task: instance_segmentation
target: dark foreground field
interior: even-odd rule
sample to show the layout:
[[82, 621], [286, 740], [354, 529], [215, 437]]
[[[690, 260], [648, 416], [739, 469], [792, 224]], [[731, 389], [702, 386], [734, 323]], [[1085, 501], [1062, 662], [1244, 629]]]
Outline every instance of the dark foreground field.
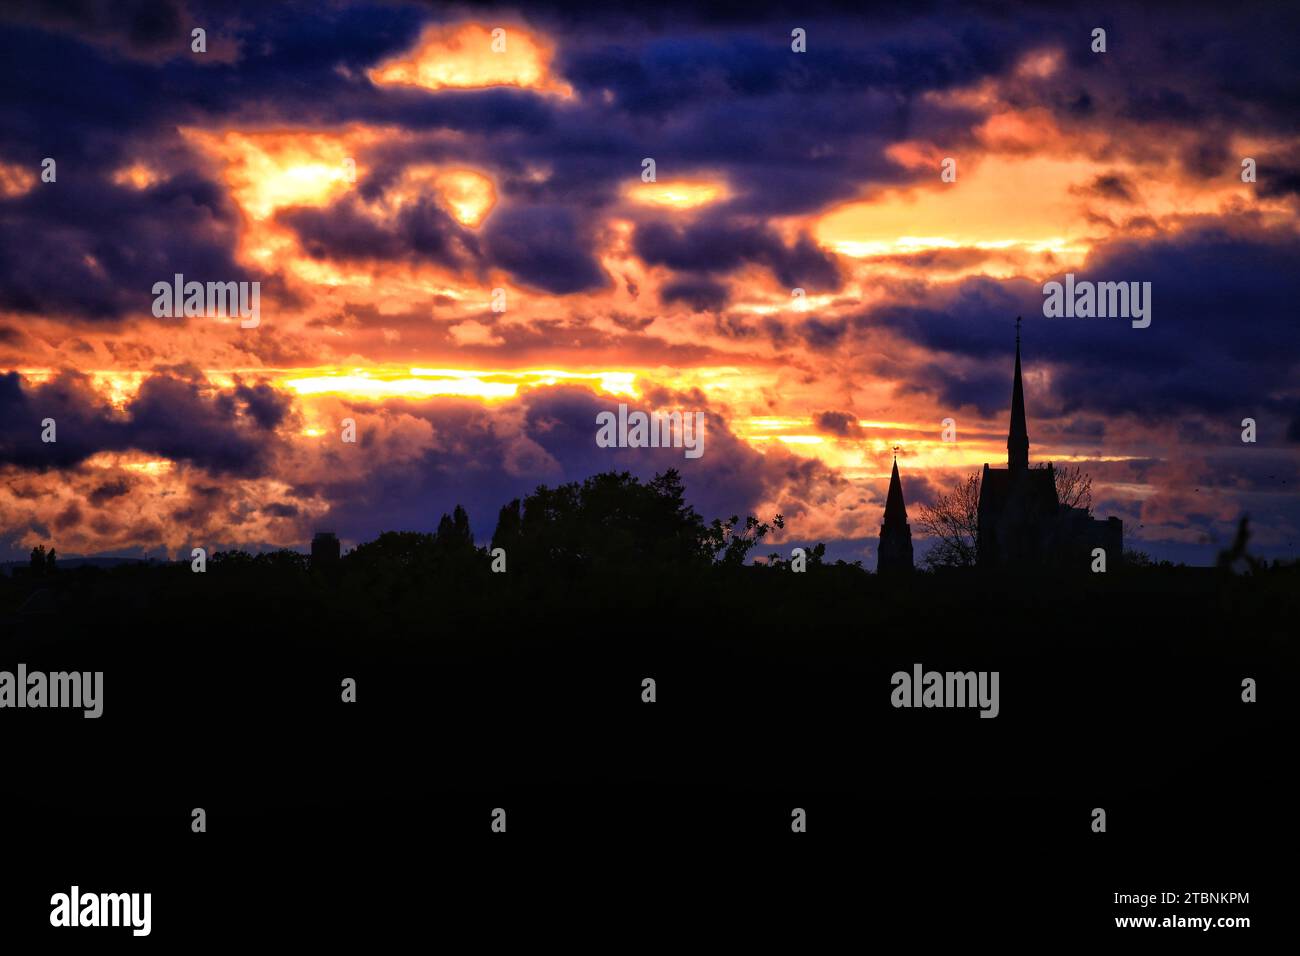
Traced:
[[[155, 939], [246, 938], [257, 925], [291, 936], [448, 927], [484, 907], [501, 918], [473, 922], [484, 943], [521, 904], [575, 940], [597, 915], [618, 913], [651, 928], [700, 906], [819, 922], [818, 912], [858, 922], [864, 934], [970, 929], [970, 938], [1003, 939], [1030, 925], [1067, 934], [1117, 933], [1113, 917], [1166, 912], [1113, 904], [1114, 893], [1249, 891], [1249, 904], [1172, 907], [1184, 915], [1247, 915], [1256, 934], [1287, 911], [1282, 879], [1295, 862], [1296, 574], [1286, 570], [1236, 577], [1209, 570], [1151, 569], [1071, 580], [920, 575], [898, 584], [844, 566], [789, 569], [733, 568], [640, 581], [630, 572], [561, 580], [520, 575], [369, 576], [346, 562], [329, 573], [261, 567], [87, 569], [1, 582], [0, 669], [104, 671], [104, 713], [3, 709], [4, 925], [19, 932], [47, 930], [51, 894], [70, 887], [152, 891]], [[982, 720], [975, 709], [894, 709], [890, 675], [919, 663], [928, 671], [999, 671], [999, 716]], [[1258, 681], [1258, 702], [1242, 702], [1242, 679]], [[207, 833], [191, 832], [191, 810], [206, 810]], [[806, 810], [807, 833], [791, 832], [793, 809]], [[493, 809], [506, 810], [506, 833], [491, 832]], [[1093, 809], [1106, 810], [1106, 833], [1092, 832]], [[356, 703], [341, 700], [343, 679], [356, 680]], [[656, 681], [656, 701], [642, 701], [645, 677]]]

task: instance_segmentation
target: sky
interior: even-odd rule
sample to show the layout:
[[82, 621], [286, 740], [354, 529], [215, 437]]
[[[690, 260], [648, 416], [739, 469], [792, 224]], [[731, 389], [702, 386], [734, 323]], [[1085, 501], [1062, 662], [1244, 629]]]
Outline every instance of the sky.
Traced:
[[[1252, 551], [1269, 558], [1300, 555], [1300, 218], [1300, 8], [1279, 5], [1021, 4], [652, 4], [639, 13], [621, 5], [529, 4], [87, 2], [5, 5], [0, 38], [0, 560], [20, 558], [39, 543], [65, 554], [187, 556], [191, 548], [301, 548], [322, 528], [352, 546], [385, 530], [431, 530], [458, 503], [486, 543], [501, 505], [534, 489], [619, 469], [645, 477], [675, 467], [704, 517], [784, 514], [786, 525], [762, 552], [826, 541], [829, 556], [872, 566], [895, 448], [919, 554], [918, 509], [985, 464], [1005, 465], [1016, 316], [1020, 315], [1031, 460], [1081, 468], [1092, 476], [1095, 514], [1123, 518], [1126, 546], [1187, 563], [1211, 563], [1244, 513], [1253, 521]], [[705, 415], [704, 449], [599, 447], [596, 415], [619, 407]], [[1119, 318], [1046, 317], [1043, 285], [1074, 280], [1150, 283], [1150, 326]], [[155, 284], [258, 282], [258, 316], [159, 314]]]

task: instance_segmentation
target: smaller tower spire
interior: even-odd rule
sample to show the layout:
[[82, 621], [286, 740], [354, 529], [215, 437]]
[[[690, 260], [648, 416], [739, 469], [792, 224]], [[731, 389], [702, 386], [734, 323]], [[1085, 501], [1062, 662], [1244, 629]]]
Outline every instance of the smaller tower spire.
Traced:
[[913, 570], [913, 554], [911, 538], [897, 461], [897, 445], [887, 495], [883, 522], [881, 529], [877, 568], [878, 573]]

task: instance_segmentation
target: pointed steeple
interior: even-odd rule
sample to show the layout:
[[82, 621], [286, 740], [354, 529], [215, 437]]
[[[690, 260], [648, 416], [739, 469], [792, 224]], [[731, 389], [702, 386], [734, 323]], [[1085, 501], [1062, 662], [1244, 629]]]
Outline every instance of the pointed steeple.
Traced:
[[1016, 350], [1008, 447], [1008, 467], [1011, 472], [1027, 470], [1029, 445], [1027, 430], [1021, 368], [1020, 341], [1020, 317], [1017, 318]]
[[888, 527], [900, 521], [906, 523], [907, 517], [897, 462], [897, 458], [895, 455], [887, 496], [884, 515], [884, 526]]
[[877, 573], [913, 570], [913, 554], [910, 532], [897, 462], [897, 455], [895, 455], [887, 496], [878, 552]]

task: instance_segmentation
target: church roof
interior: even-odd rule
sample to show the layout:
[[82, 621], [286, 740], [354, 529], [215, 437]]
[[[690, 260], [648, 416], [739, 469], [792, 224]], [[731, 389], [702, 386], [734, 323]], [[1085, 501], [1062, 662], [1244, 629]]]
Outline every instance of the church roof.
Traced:
[[[1046, 468], [1032, 468], [1022, 472], [1015, 472], [1005, 468], [994, 468], [986, 465], [980, 487], [979, 510], [984, 511], [989, 509], [1000, 512], [1013, 494], [1023, 495], [1033, 507], [1046, 513], [1055, 513], [1059, 506], [1055, 483], [1054, 471], [1050, 465]], [[1018, 479], [1024, 482], [1023, 486], [1016, 485]]]

